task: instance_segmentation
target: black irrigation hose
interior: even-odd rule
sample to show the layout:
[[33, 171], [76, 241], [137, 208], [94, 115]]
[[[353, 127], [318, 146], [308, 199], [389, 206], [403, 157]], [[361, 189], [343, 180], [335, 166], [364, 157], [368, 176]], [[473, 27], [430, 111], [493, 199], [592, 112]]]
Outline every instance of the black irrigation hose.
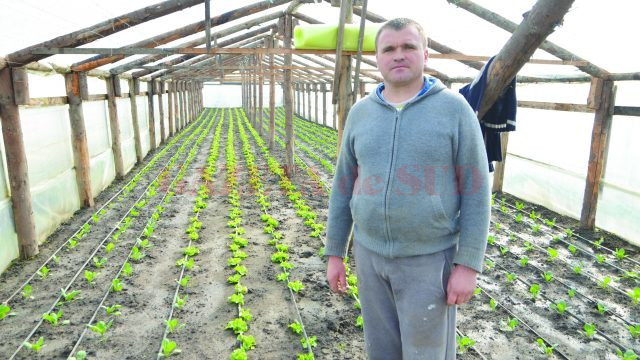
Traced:
[[[111, 203], [111, 201], [119, 195], [135, 178], [138, 175], [146, 169], [152, 164], [153, 159], [151, 159], [149, 163], [142, 168], [136, 175], [132, 176], [130, 180], [125, 185], [120, 188], [120, 190], [109, 199], [80, 226], [80, 228], [55, 250], [50, 257], [45, 260], [42, 264], [20, 287], [15, 290], [15, 292], [4, 301], [3, 304], [8, 304], [24, 287], [30, 283], [40, 270], [54, 258], [67, 244], [72, 239], [80, 232], [84, 225], [88, 224], [92, 219], [93, 215], [99, 214], [99, 212]], [[178, 135], [183, 135], [190, 130], [191, 127], [189, 127], [184, 129], [186, 130]], [[170, 161], [169, 159], [165, 164], [162, 169], [159, 173], [161, 173]]]
[[[574, 289], [575, 293], [579, 295], [590, 301], [592, 303], [596, 305], [599, 303], [596, 300]], [[628, 325], [635, 325], [624, 318], [611, 310], [606, 310], [614, 316], [618, 318], [624, 322]], [[542, 274], [546, 273], [544, 270], [528, 262], [527, 265], [532, 267]], [[556, 278], [553, 278], [558, 282], [564, 286], [568, 289], [572, 289], [571, 287], [562, 281]], [[519, 260], [523, 258], [522, 257], [510, 251], [508, 252]], [[619, 292], [625, 296], [627, 296], [627, 294], [613, 286], [609, 285], [608, 287], [614, 288]], [[536, 244], [530, 244], [536, 247], [541, 251], [545, 251], [545, 249]], [[592, 279], [594, 278], [588, 275], [584, 275]]]
[[[495, 297], [491, 295], [488, 291], [479, 286], [478, 286], [484, 294], [494, 301], [497, 306], [499, 306], [506, 311], [510, 315], [518, 320], [518, 323], [523, 325], [530, 331], [545, 342], [545, 343], [553, 346], [553, 344], [548, 340], [541, 335], [534, 329], [530, 326], [523, 320], [514, 313], [507, 307], [503, 304], [497, 301]], [[555, 353], [556, 352], [565, 359], [569, 359], [565, 354], [558, 350], [554, 348]]]
[[[627, 350], [623, 345], [614, 340], [604, 333], [596, 329], [595, 331], [608, 341], [619, 349], [623, 350]], [[583, 319], [569, 310], [567, 309], [563, 311], [575, 319], [582, 325], [587, 324], [587, 322]], [[539, 295], [544, 299], [551, 303], [555, 304], [555, 302], [544, 294], [543, 292], [539, 292]], [[519, 277], [517, 277], [516, 280], [522, 282], [525, 286], [530, 287], [531, 283], [526, 282], [528, 281], [523, 280]], [[495, 260], [492, 260], [496, 266], [500, 268], [507, 273], [509, 273], [508, 269], [499, 264], [495, 264]], [[487, 258], [492, 259], [488, 255]]]
[[[595, 242], [591, 240], [585, 238], [578, 234], [573, 234], [573, 236], [593, 246], [596, 246]], [[526, 214], [526, 211], [518, 209], [513, 205], [510, 204], [505, 201], [504, 204], [505, 205], [511, 208]], [[603, 249], [611, 254], [615, 254], [615, 251], [602, 245], [600, 245], [597, 247]], [[635, 264], [636, 265], [640, 266], [640, 262], [637, 261], [628, 257], [625, 257], [626, 260]], [[569, 228], [564, 228], [558, 225], [554, 224], [553, 223], [553, 227], [556, 228], [561, 229], [565, 234], [567, 229]]]

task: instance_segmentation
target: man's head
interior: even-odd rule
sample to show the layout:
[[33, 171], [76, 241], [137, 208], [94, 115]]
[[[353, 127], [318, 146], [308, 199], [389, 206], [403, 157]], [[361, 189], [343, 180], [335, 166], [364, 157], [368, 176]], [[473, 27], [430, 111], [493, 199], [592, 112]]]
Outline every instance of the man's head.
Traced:
[[399, 18], [388, 21], [380, 28], [376, 36], [376, 57], [379, 68], [387, 86], [399, 87], [422, 84], [422, 76], [423, 69], [428, 57], [426, 37], [422, 28], [418, 23], [412, 20], [404, 18]]

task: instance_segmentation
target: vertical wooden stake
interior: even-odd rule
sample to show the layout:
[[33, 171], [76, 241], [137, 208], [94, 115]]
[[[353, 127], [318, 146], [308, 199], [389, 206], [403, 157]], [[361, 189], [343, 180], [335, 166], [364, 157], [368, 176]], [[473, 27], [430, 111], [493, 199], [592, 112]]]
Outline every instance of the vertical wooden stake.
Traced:
[[[275, 132], [275, 79], [274, 58], [274, 54], [269, 54], [270, 79], [269, 102], [269, 143], [269, 149], [273, 148]], [[269, 41], [270, 47], [275, 47], [272, 35]]]
[[175, 124], [176, 132], [180, 131], [182, 129], [181, 122], [182, 120], [180, 110], [179, 88], [179, 84], [176, 80], [172, 82], [173, 90], [173, 94], [174, 100], [173, 104], [174, 108], [174, 120]]
[[326, 106], [327, 108], [326, 87], [326, 83], [322, 83], [321, 85], [322, 95], [323, 112], [322, 121], [323, 125], [327, 125], [326, 119], [327, 115], [327, 111]]
[[15, 102], [11, 68], [5, 68], [0, 71], [0, 117], [2, 125], [3, 140], [5, 147], [13, 216], [17, 235], [20, 258], [25, 259], [37, 255], [39, 251], [35, 227], [28, 173], [28, 168], [18, 106]]
[[338, 90], [339, 91], [337, 116], [338, 120], [338, 140], [336, 152], [338, 156], [341, 147], [343, 131], [346, 124], [346, 119], [352, 104], [351, 77], [351, 55], [344, 55], [340, 63], [339, 81]]
[[169, 132], [169, 136], [172, 137], [173, 136], [175, 132], [174, 115], [175, 111], [174, 110], [173, 91], [174, 87], [174, 82], [169, 82], [168, 85], [168, 112]]
[[308, 118], [308, 114], [306, 114], [306, 110], [307, 108], [306, 104], [305, 87], [306, 83], [301, 83], [299, 92], [300, 92], [302, 100], [302, 115], [304, 118]]
[[107, 101], [110, 125], [112, 144], [112, 149], [114, 158], [116, 174], [116, 178], [121, 179], [124, 177], [125, 173], [120, 134], [120, 130], [114, 88], [114, 83], [120, 80], [114, 75], [113, 75], [106, 79], [105, 79], [107, 90]]
[[262, 137], [263, 131], [263, 119], [264, 115], [263, 102], [263, 93], [264, 81], [262, 61], [262, 56], [258, 55], [259, 72], [258, 81], [258, 88], [259, 90], [258, 95], [259, 123], [259, 133]]
[[[294, 162], [294, 139], [293, 116], [293, 111], [292, 100], [293, 96], [292, 91], [292, 78], [291, 69], [284, 69], [283, 89], [284, 95], [285, 119], [286, 147], [286, 155], [287, 175], [291, 178], [295, 175]], [[291, 15], [287, 14], [285, 17], [284, 25], [285, 29], [284, 40], [284, 49], [291, 49]], [[290, 67], [292, 64], [292, 53], [284, 54], [284, 63], [285, 67]]]
[[588, 229], [594, 229], [600, 186], [605, 167], [609, 136], [615, 102], [615, 89], [613, 81], [600, 79], [594, 79], [591, 86], [596, 88], [595, 100], [596, 111], [592, 133], [592, 137], [588, 169], [581, 214], [581, 226]]
[[[129, 79], [129, 92], [131, 112], [134, 134], [134, 138], [136, 155], [137, 163], [142, 162], [144, 157], [143, 154], [141, 142], [140, 128], [139, 125], [137, 104], [136, 97], [137, 97], [136, 88], [140, 89], [139, 88], [139, 79]], [[138, 83], [136, 86], [136, 82]]]
[[165, 121], [163, 103], [163, 95], [165, 91], [164, 83], [165, 82], [162, 81], [158, 82], [154, 82], [157, 86], [158, 87], [158, 91], [159, 115], [160, 126], [161, 138], [161, 144], [165, 142], [166, 138], [165, 129]]
[[307, 95], [307, 104], [308, 108], [307, 113], [307, 118], [308, 120], [312, 120], [311, 117], [312, 112], [311, 109], [311, 83], [307, 83], [306, 85]]
[[500, 134], [501, 138], [501, 144], [502, 162], [495, 162], [495, 168], [494, 175], [493, 179], [492, 192], [502, 192], [503, 183], [505, 170], [507, 150], [508, 140], [508, 132], [504, 132]]
[[178, 82], [179, 96], [180, 120], [181, 128], [185, 127], [187, 123], [184, 96], [184, 84], [183, 80]]
[[313, 89], [315, 101], [315, 115], [314, 122], [318, 123], [319, 122], [319, 118], [318, 113], [319, 115], [318, 102], [318, 84], [316, 83], [313, 84]]
[[94, 202], [91, 184], [90, 159], [86, 133], [80, 87], [80, 74], [76, 72], [65, 74], [65, 83], [69, 107], [69, 115], [72, 134], [72, 146], [74, 157], [74, 162], [77, 185], [80, 199], [84, 207], [94, 207]]
[[156, 140], [155, 125], [155, 118], [153, 102], [154, 89], [153, 82], [151, 81], [147, 83], [148, 93], [147, 91], [148, 109], [149, 118], [148, 121], [149, 126], [150, 148], [151, 151], [155, 150], [157, 146]]

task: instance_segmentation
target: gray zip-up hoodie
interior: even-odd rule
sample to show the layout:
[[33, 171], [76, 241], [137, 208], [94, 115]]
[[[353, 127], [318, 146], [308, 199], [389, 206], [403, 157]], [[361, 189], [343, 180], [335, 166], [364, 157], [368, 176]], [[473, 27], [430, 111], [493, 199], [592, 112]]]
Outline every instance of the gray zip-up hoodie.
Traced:
[[486, 245], [490, 214], [490, 191], [488, 181], [488, 163], [479, 124], [473, 111], [462, 96], [449, 90], [438, 80], [429, 90], [408, 102], [400, 111], [377, 96], [376, 91], [354, 105], [348, 116], [330, 198], [326, 248], [325, 255], [346, 256], [348, 237], [351, 226], [355, 223], [355, 239], [363, 246], [383, 256], [400, 257], [434, 253], [459, 244], [453, 262], [467, 266], [481, 273]]

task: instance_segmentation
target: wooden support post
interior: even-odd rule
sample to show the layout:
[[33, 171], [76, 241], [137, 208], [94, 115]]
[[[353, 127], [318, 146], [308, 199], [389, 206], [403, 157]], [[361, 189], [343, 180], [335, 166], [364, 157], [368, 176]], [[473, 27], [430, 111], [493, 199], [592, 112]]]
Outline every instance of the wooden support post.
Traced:
[[179, 94], [179, 104], [180, 118], [181, 128], [185, 127], [187, 123], [185, 105], [184, 88], [184, 84], [183, 80], [178, 82]]
[[80, 86], [80, 74], [76, 72], [65, 74], [65, 83], [69, 107], [69, 112], [70, 124], [72, 135], [72, 146], [74, 157], [74, 162], [77, 185], [80, 199], [84, 207], [94, 207], [94, 202], [91, 185], [90, 159], [86, 134]]
[[144, 157], [142, 149], [140, 131], [138, 115], [137, 103], [136, 99], [138, 94], [135, 89], [139, 89], [139, 79], [134, 78], [129, 80], [129, 94], [131, 111], [132, 123], [133, 123], [134, 139], [137, 163], [142, 162]]
[[114, 160], [116, 173], [116, 178], [121, 179], [124, 177], [125, 173], [120, 134], [120, 129], [117, 111], [116, 100], [114, 86], [115, 81], [118, 81], [116, 76], [113, 75], [105, 79], [107, 91], [107, 100], [111, 133], [112, 145], [112, 151], [114, 156]]
[[366, 94], [365, 89], [365, 83], [363, 82], [359, 82], [360, 99], [364, 98]]
[[332, 104], [333, 114], [332, 123], [332, 127], [335, 129], [337, 129], [337, 106], [333, 105]]
[[307, 119], [310, 120], [311, 120], [311, 112], [312, 114], [311, 107], [311, 83], [306, 83], [306, 87], [307, 103]]
[[28, 173], [28, 168], [18, 106], [15, 101], [14, 87], [11, 68], [0, 69], [0, 115], [5, 152], [11, 195], [12, 211], [17, 235], [20, 258], [25, 259], [37, 255], [39, 251], [35, 227]]
[[301, 102], [300, 97], [300, 84], [301, 83], [297, 82], [295, 84], [295, 91], [296, 97], [295, 95], [296, 101], [295, 100], [296, 109], [296, 113], [300, 116], [302, 116], [300, 106]]
[[502, 162], [495, 162], [495, 168], [494, 175], [493, 179], [492, 192], [502, 192], [503, 183], [506, 163], [507, 148], [508, 140], [508, 132], [504, 132], [500, 134], [501, 140], [501, 144]]
[[339, 94], [337, 108], [338, 132], [337, 155], [338, 155], [341, 147], [343, 131], [346, 124], [346, 119], [352, 104], [351, 77], [351, 56], [347, 55], [343, 55], [343, 58], [340, 63], [341, 67], [338, 75], [339, 77], [338, 89]]
[[148, 93], [147, 91], [148, 109], [149, 119], [148, 119], [150, 143], [150, 151], [154, 150], [157, 148], [155, 128], [155, 122], [156, 120], [153, 102], [154, 88], [152, 81], [147, 83]]
[[326, 106], [327, 108], [326, 87], [326, 83], [322, 83], [321, 85], [322, 97], [322, 101], [323, 107], [322, 105], [323, 111], [322, 122], [326, 127], [327, 123], [326, 120], [327, 115], [327, 111]]
[[318, 84], [316, 83], [313, 84], [313, 89], [315, 101], [315, 115], [314, 122], [318, 123], [319, 122], [319, 118], [318, 97]]
[[165, 127], [165, 120], [163, 104], [163, 95], [165, 91], [164, 82], [165, 81], [159, 81], [161, 82], [156, 82], [157, 88], [158, 86], [158, 90], [159, 116], [160, 122], [161, 140], [161, 144], [165, 142], [166, 138]]
[[175, 82], [169, 82], [167, 88], [168, 86], [168, 111], [169, 133], [169, 137], [173, 136], [175, 132], [174, 115], [175, 114], [174, 107], [173, 94], [174, 86]]
[[[253, 106], [253, 122], [254, 128], [258, 126], [257, 122], [258, 120], [258, 113], [257, 115], [258, 107], [258, 101], [257, 86], [258, 78], [257, 73], [256, 75], [254, 70], [252, 78], [252, 84]], [[256, 63], [257, 62], [255, 57], [252, 58], [254, 67]]]
[[182, 129], [181, 122], [181, 118], [179, 104], [180, 106], [179, 97], [179, 91], [178, 82], [176, 81], [172, 81], [173, 97], [173, 106], [175, 130], [177, 132], [181, 130]]
[[301, 113], [302, 117], [306, 118], [307, 117], [305, 113], [306, 112], [306, 108], [305, 89], [305, 83], [301, 83], [300, 85], [300, 89], [299, 91], [301, 95], [302, 105]]
[[30, 98], [29, 92], [28, 77], [26, 69], [22, 68], [12, 68], [12, 76], [14, 97], [16, 105], [28, 105]]
[[594, 78], [591, 86], [596, 89], [595, 94], [595, 107], [596, 111], [592, 133], [591, 145], [588, 169], [583, 200], [583, 204], [581, 214], [581, 226], [588, 229], [594, 229], [599, 193], [606, 163], [606, 158], [608, 147], [608, 143], [615, 102], [615, 94], [616, 90], [613, 81]]
[[117, 98], [122, 97], [122, 93], [120, 79], [117, 75], [112, 75], [114, 76], [113, 80], [114, 92], [114, 96]]
[[[295, 175], [294, 160], [294, 139], [293, 116], [293, 111], [292, 100], [293, 96], [292, 91], [292, 75], [290, 69], [284, 69], [284, 75], [283, 88], [284, 96], [285, 118], [285, 127], [286, 139], [285, 139], [287, 175], [291, 178]], [[291, 15], [285, 15], [284, 28], [285, 32], [284, 37], [284, 49], [290, 49], [292, 40]], [[285, 66], [291, 66], [292, 60], [292, 55], [289, 53], [284, 55]]]
[[247, 78], [246, 82], [248, 98], [248, 118], [251, 124], [254, 124], [253, 104], [252, 83], [252, 72], [248, 70], [247, 74]]
[[[273, 148], [275, 132], [275, 78], [274, 59], [274, 55], [270, 54], [269, 58], [270, 76], [269, 104], [269, 143], [269, 149]], [[273, 35], [269, 41], [270, 47], [275, 47]]]
[[264, 81], [262, 61], [262, 55], [258, 55], [259, 72], [258, 81], [258, 90], [259, 88], [258, 97], [258, 107], [259, 115], [258, 119], [259, 123], [259, 133], [262, 137], [263, 131], [263, 120], [264, 116], [263, 99], [263, 93]]

